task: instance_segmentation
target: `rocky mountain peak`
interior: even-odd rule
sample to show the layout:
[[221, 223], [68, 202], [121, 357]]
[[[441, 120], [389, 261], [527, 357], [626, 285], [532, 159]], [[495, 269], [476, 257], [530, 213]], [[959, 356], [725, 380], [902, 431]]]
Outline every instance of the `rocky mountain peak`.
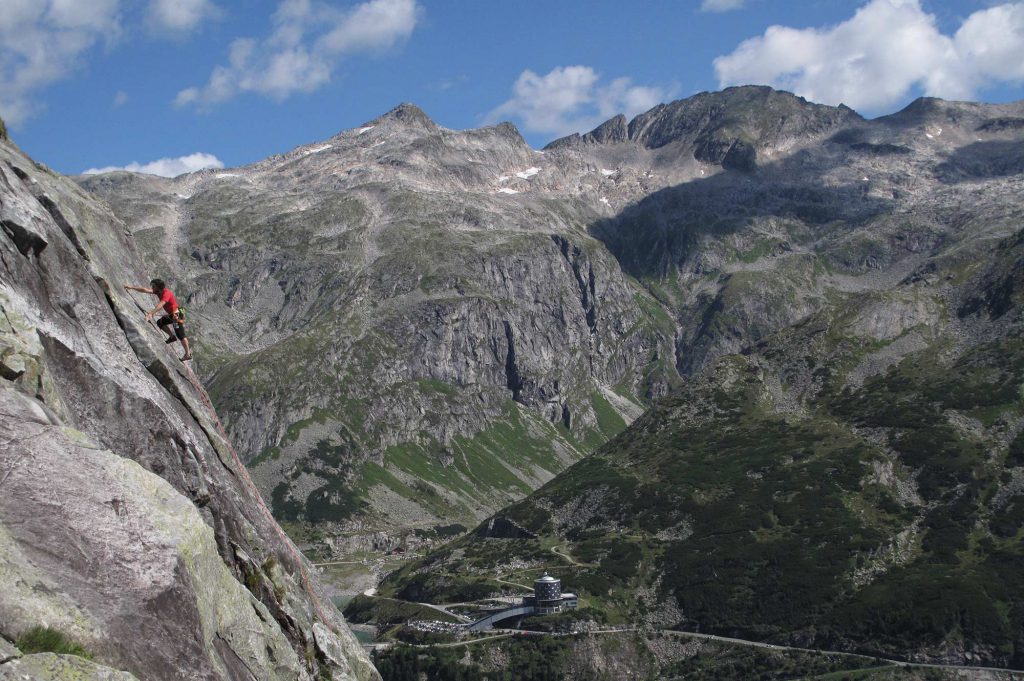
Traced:
[[629, 141], [629, 130], [626, 116], [619, 114], [603, 123], [592, 131], [583, 135], [576, 133], [551, 142], [546, 148], [551, 149], [574, 147], [580, 144], [615, 144]]
[[510, 122], [502, 122], [490, 128], [499, 136], [509, 140], [524, 145], [528, 145], [516, 126]]
[[918, 123], [933, 119], [942, 118], [947, 109], [946, 102], [932, 97], [919, 97], [913, 101], [901, 110], [882, 119], [894, 122], [899, 121], [909, 123]]
[[429, 118], [427, 114], [417, 106], [411, 103], [406, 102], [400, 104], [382, 116], [368, 123], [367, 125], [375, 125], [392, 123], [397, 125], [425, 130], [436, 130], [439, 126]]
[[595, 142], [600, 143], [617, 143], [626, 141], [628, 138], [628, 127], [626, 119], [623, 114], [619, 114], [595, 129], [590, 135]]
[[915, 127], [927, 125], [943, 125], [952, 126], [976, 123], [987, 117], [993, 110], [1001, 107], [968, 102], [948, 101], [932, 97], [918, 97], [903, 109], [893, 114], [877, 119], [893, 127]]
[[578, 147], [582, 145], [606, 145], [632, 142], [642, 148], [653, 150], [672, 145], [691, 147], [693, 156], [699, 161], [739, 170], [754, 170], [760, 151], [797, 140], [813, 140], [849, 124], [864, 120], [854, 111], [843, 105], [837, 107], [815, 104], [793, 94], [763, 86], [739, 86], [712, 93], [704, 92], [688, 98], [657, 106], [626, 123], [625, 116], [618, 115], [584, 135], [576, 134], [553, 141], [547, 148], [552, 149]]
[[812, 103], [791, 93], [762, 86], [741, 86], [713, 93], [703, 93], [656, 108], [635, 118], [629, 125], [629, 137], [649, 148], [658, 148], [676, 142], [698, 141], [712, 137], [724, 137], [741, 138], [758, 146], [768, 145], [784, 138], [812, 138], [861, 117], [847, 107], [834, 107]]

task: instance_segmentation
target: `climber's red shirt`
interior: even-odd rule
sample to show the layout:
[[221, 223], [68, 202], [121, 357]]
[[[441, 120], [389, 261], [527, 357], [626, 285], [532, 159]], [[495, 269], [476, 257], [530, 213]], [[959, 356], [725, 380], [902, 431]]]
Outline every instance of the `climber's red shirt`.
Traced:
[[178, 305], [175, 297], [171, 290], [165, 287], [160, 295], [160, 301], [163, 305], [164, 309], [167, 314], [172, 316], [176, 314], [178, 310]]

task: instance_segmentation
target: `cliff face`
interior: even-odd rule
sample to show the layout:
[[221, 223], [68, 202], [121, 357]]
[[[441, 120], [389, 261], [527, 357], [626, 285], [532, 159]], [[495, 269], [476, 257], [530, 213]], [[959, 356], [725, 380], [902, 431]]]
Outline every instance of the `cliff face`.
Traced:
[[[0, 142], [0, 531], [0, 677], [188, 679], [379, 678], [314, 578], [310, 568], [263, 507], [241, 464], [219, 431], [217, 418], [196, 381], [165, 344], [121, 285], [149, 281], [130, 234], [106, 206], [26, 157], [8, 142]], [[93, 662], [51, 654], [22, 655], [9, 644], [39, 626], [58, 630], [93, 655]]]

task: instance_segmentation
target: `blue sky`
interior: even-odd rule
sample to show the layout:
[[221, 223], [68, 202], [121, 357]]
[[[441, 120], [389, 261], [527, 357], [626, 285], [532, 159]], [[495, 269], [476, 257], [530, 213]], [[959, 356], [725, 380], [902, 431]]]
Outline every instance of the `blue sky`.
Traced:
[[1024, 99], [1024, 1], [944, 0], [623, 0], [490, 2], [465, 0], [6, 0], [0, 18], [0, 110], [16, 142], [35, 158], [64, 173], [120, 166], [168, 175], [206, 165], [240, 166], [358, 125], [405, 101], [416, 103], [440, 124], [457, 130], [510, 119], [537, 148], [566, 133], [587, 130], [620, 111], [632, 116], [660, 102], [732, 84], [764, 82], [831, 105], [843, 102], [869, 116], [893, 112], [921, 94], [996, 102]]

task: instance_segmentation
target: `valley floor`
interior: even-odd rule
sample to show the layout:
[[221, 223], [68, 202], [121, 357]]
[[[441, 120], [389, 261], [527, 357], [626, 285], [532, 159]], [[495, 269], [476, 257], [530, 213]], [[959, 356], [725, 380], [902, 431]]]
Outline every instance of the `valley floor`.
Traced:
[[[960, 679], [983, 681], [1024, 681], [1023, 671], [989, 667], [916, 663], [837, 651], [804, 648], [700, 633], [651, 628], [627, 622], [580, 631], [507, 628], [474, 634], [450, 632], [456, 621], [465, 621], [472, 603], [422, 603], [374, 596], [381, 576], [419, 557], [364, 552], [316, 564], [338, 607], [346, 608], [351, 627], [364, 647], [371, 652], [384, 681], [425, 678], [440, 681], [492, 681], [544, 679], [723, 679], [762, 679], [772, 681], [790, 679], [862, 679], [872, 681], [942, 681]], [[495, 589], [524, 590], [530, 574], [494, 575]], [[573, 557], [566, 546], [552, 546], [552, 559], [566, 568], [588, 566]], [[436, 629], [449, 629], [441, 634], [430, 631], [433, 616]], [[531, 627], [529, 620], [512, 623], [517, 627]], [[362, 610], [348, 607], [360, 600]], [[628, 676], [619, 676], [622, 669], [630, 669]]]

